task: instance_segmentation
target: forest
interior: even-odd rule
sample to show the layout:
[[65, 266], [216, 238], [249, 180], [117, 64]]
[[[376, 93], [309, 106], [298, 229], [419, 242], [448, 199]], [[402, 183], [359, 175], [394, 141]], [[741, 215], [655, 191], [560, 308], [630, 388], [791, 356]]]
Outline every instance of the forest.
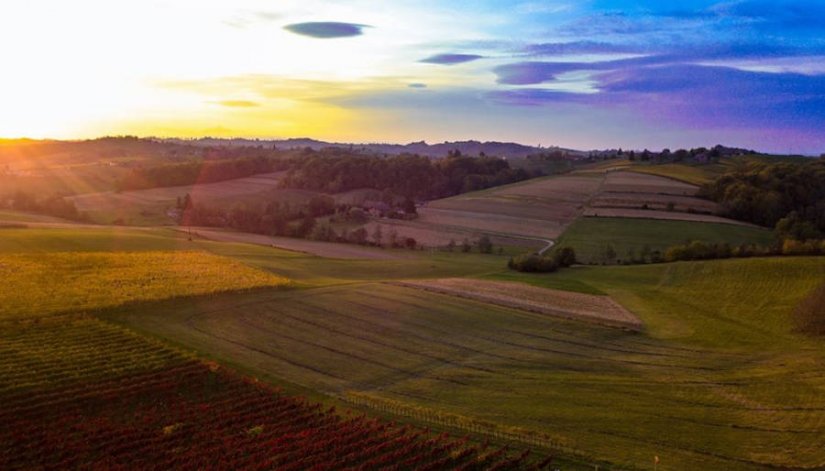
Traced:
[[117, 188], [122, 191], [146, 189], [151, 188], [189, 185], [197, 183], [211, 183], [246, 177], [259, 174], [285, 170], [289, 167], [286, 160], [268, 156], [256, 156], [254, 157], [226, 158], [217, 160], [189, 160], [182, 162], [175, 162], [131, 169], [117, 184]]
[[825, 160], [819, 159], [804, 163], [750, 163], [746, 167], [726, 174], [701, 189], [703, 195], [721, 204], [725, 216], [767, 227], [775, 228], [780, 237], [799, 240], [820, 239], [825, 237]]
[[395, 156], [370, 156], [346, 153], [338, 149], [327, 149], [319, 151], [306, 152], [303, 158], [293, 161], [292, 167], [282, 181], [282, 187], [303, 189], [329, 193], [336, 193], [365, 188], [386, 190], [409, 199], [424, 200], [440, 198], [529, 179], [532, 175], [523, 169], [513, 170], [506, 160], [489, 156], [473, 157], [464, 156], [457, 152], [451, 152], [446, 158], [437, 160], [410, 154]]

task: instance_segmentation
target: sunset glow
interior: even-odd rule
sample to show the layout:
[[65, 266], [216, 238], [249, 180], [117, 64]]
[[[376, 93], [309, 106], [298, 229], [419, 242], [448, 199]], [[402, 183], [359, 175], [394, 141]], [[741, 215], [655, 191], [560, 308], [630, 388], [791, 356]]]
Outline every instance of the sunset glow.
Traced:
[[678, 9], [658, 2], [590, 1], [507, 2], [492, 0], [465, 5], [434, 1], [396, 1], [379, 4], [359, 0], [331, 1], [193, 0], [105, 1], [12, 0], [0, 6], [0, 37], [3, 65], [0, 77], [0, 137], [83, 138], [114, 134], [165, 136], [309, 137], [352, 142], [477, 139], [589, 148], [612, 146], [647, 147], [707, 145], [719, 142], [774, 151], [818, 153], [825, 149], [825, 70], [821, 65], [825, 53], [823, 3], [797, 0], [780, 5], [760, 0], [680, 2]]

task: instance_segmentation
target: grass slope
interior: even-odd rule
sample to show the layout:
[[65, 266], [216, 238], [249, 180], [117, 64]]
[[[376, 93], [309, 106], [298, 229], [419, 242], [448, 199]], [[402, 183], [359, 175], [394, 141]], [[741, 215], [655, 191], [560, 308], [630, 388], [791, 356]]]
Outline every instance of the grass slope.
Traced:
[[281, 287], [289, 284], [287, 279], [248, 267], [234, 260], [202, 252], [158, 252], [122, 253], [96, 252], [78, 253], [66, 252], [62, 253], [0, 255], [0, 274], [4, 282], [0, 285], [0, 318], [44, 316], [61, 312], [92, 310], [134, 302], [264, 287]]
[[655, 175], [669, 178], [700, 186], [704, 184], [709, 183], [724, 172], [727, 166], [722, 164], [687, 165], [687, 164], [670, 163], [653, 165], [641, 164], [628, 167], [627, 170], [634, 172]]
[[608, 245], [613, 246], [619, 260], [627, 259], [631, 250], [638, 256], [646, 245], [652, 250], [663, 251], [669, 247], [694, 240], [718, 243], [726, 242], [733, 245], [746, 243], [767, 244], [773, 241], [773, 234], [769, 230], [754, 227], [726, 224], [685, 221], [620, 218], [606, 218], [584, 217], [573, 223], [557, 242], [558, 246], [570, 246], [575, 249], [578, 259], [584, 263], [601, 263], [603, 259], [602, 254]]
[[567, 451], [576, 450], [626, 469], [648, 469], [653, 456], [659, 455], [667, 469], [715, 469], [738, 470], [823, 466], [825, 453], [820, 445], [825, 439], [825, 375], [820, 366], [825, 359], [825, 346], [792, 333], [788, 319], [793, 306], [825, 276], [825, 260], [818, 258], [777, 258], [623, 267], [578, 268], [543, 277], [507, 274], [509, 280], [521, 278], [552, 287], [579, 287], [607, 293], [635, 312], [648, 325], [646, 334], [634, 334], [558, 320], [459, 298], [381, 284], [354, 284], [308, 290], [220, 296], [205, 304], [192, 299], [166, 302], [149, 309], [132, 309], [114, 315], [115, 320], [245, 366], [266, 378], [279, 378], [336, 395], [361, 394], [548, 434]]

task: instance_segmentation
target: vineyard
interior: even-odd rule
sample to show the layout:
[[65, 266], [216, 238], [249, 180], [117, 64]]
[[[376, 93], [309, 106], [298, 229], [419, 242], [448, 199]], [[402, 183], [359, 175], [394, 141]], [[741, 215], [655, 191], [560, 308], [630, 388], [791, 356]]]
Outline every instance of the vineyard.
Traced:
[[511, 454], [504, 449], [472, 445], [465, 439], [456, 439], [348, 413], [343, 414], [283, 393], [225, 370], [214, 364], [206, 364], [99, 320], [87, 318], [56, 318], [33, 321], [6, 322], [0, 326], [0, 402], [0, 469], [281, 469], [285, 470], [324, 469], [533, 469], [546, 466], [549, 462], [528, 464], [527, 453]]

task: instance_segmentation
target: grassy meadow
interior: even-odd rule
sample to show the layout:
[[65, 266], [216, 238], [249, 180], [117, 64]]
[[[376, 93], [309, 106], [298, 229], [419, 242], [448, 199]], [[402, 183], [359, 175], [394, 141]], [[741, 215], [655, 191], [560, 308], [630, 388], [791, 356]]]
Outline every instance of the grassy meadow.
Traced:
[[[772, 467], [817, 466], [825, 460], [822, 448], [825, 377], [818, 365], [825, 360], [825, 346], [791, 332], [790, 311], [825, 274], [825, 259], [785, 258], [701, 262], [629, 267], [578, 268], [536, 278], [503, 272], [480, 275], [487, 278], [530, 281], [548, 287], [606, 292], [645, 321], [646, 332], [637, 334], [560, 320], [458, 298], [378, 283], [356, 283], [294, 291], [220, 296], [205, 304], [194, 299], [160, 303], [150, 310], [130, 309], [111, 316], [113, 320], [245, 367], [259, 377], [291, 383], [341, 397], [369, 397], [433, 411], [431, 415], [419, 414], [418, 421], [438, 423], [442, 412], [523, 430], [545, 432], [567, 453], [612, 463], [623, 469], [645, 469], [656, 454], [669, 469], [767, 469]], [[805, 404], [803, 411], [791, 405]]]
[[62, 312], [74, 312], [100, 309], [135, 302], [263, 287], [281, 287], [290, 284], [287, 279], [247, 267], [233, 260], [202, 252], [145, 252], [137, 253], [121, 252], [47, 253], [0, 255], [0, 273], [4, 281], [0, 288], [1, 318], [44, 316]]
[[[814, 468], [824, 463], [825, 415], [825, 344], [792, 331], [791, 310], [825, 277], [824, 258], [771, 258], [633, 266], [577, 267], [546, 275], [528, 275], [505, 270], [507, 256], [438, 252], [408, 252], [400, 260], [353, 260], [326, 258], [264, 246], [194, 239], [168, 229], [66, 226], [3, 230], [0, 234], [0, 307], [0, 354], [17, 360], [0, 365], [6, 379], [0, 388], [13, 394], [88, 381], [168, 367], [175, 360], [168, 344], [229, 365], [264, 381], [330, 404], [357, 406], [372, 413], [482, 440], [501, 432], [544, 437], [547, 447], [516, 438], [514, 445], [564, 457], [556, 465], [568, 469], [650, 469], [653, 455], [661, 457], [660, 469], [739, 469]], [[641, 333], [560, 319], [458, 297], [383, 283], [387, 281], [460, 277], [520, 282], [535, 286], [610, 296], [645, 322]], [[621, 257], [621, 248], [698, 238], [731, 242], [769, 240], [771, 232], [740, 226], [588, 217], [577, 221], [565, 236], [611, 241]], [[114, 356], [108, 366], [94, 373], [83, 365], [105, 352]], [[144, 337], [156, 337], [157, 349], [131, 344]], [[88, 310], [94, 317], [59, 315]], [[37, 339], [45, 339], [50, 348], [37, 350]], [[89, 344], [81, 350], [71, 346], [70, 340]], [[122, 347], [112, 348], [111, 339], [122, 339]]]
[[612, 246], [619, 260], [631, 259], [630, 254], [637, 256], [647, 247], [652, 251], [657, 250], [663, 252], [669, 247], [690, 241], [697, 240], [714, 243], [728, 243], [732, 245], [747, 244], [770, 244], [774, 239], [773, 233], [766, 229], [740, 225], [716, 223], [702, 223], [686, 221], [620, 218], [585, 217], [575, 221], [557, 241], [557, 245], [574, 247], [579, 261], [590, 264], [601, 264], [604, 260], [604, 251], [608, 245]]

